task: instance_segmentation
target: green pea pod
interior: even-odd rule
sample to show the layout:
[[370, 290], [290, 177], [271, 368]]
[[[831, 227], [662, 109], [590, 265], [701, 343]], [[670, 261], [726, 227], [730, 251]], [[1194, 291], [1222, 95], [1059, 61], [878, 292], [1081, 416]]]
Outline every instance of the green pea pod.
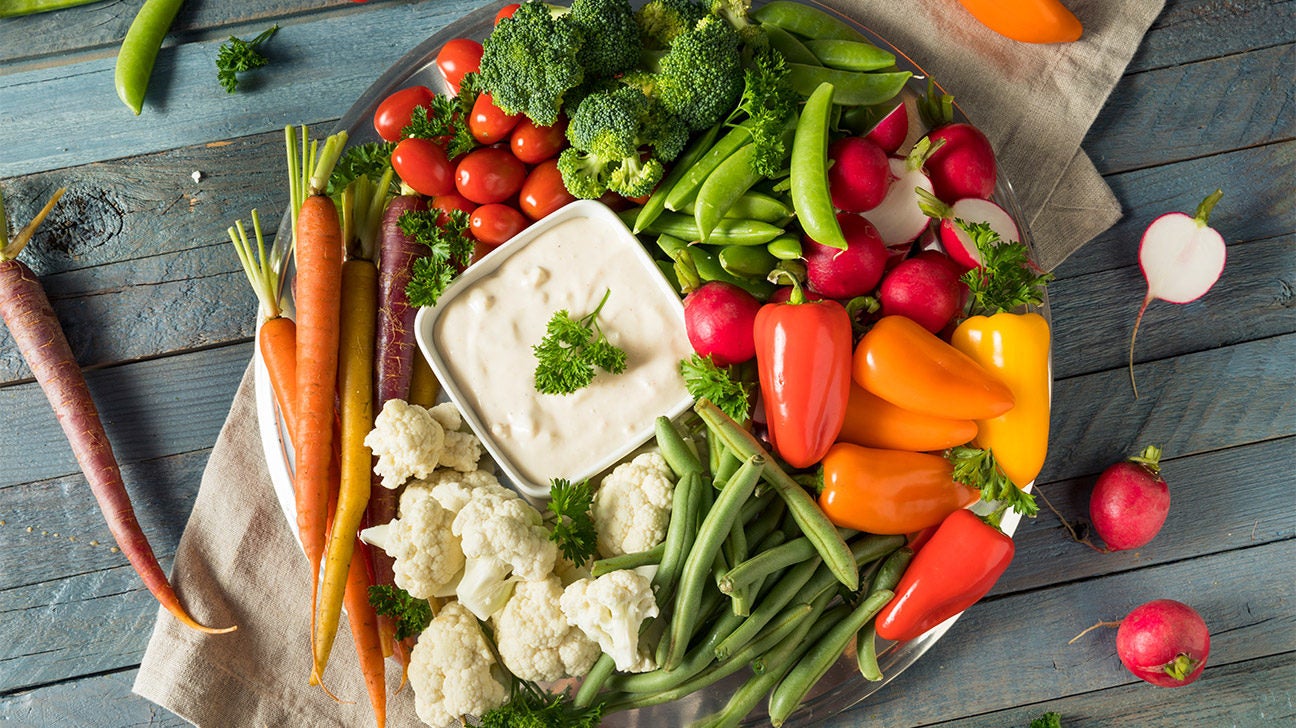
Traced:
[[867, 42], [866, 37], [844, 20], [825, 11], [802, 3], [789, 0], [774, 0], [752, 12], [752, 17], [761, 24], [773, 25], [808, 39], [832, 39]]
[[662, 260], [654, 260], [656, 265], [669, 284], [676, 290], [680, 290], [680, 280], [673, 263]]
[[142, 106], [156, 58], [164, 38], [171, 26], [183, 0], [145, 0], [128, 29], [117, 55], [114, 78], [117, 95], [137, 116], [142, 112]]
[[725, 216], [735, 218], [757, 220], [782, 226], [792, 217], [792, 209], [784, 200], [769, 194], [753, 190], [750, 190], [732, 203]]
[[829, 193], [827, 172], [828, 126], [834, 99], [834, 85], [826, 82], [820, 84], [809, 94], [799, 118], [792, 150], [790, 183], [793, 206], [804, 230], [809, 237], [822, 245], [844, 250], [847, 245], [836, 216], [836, 212]]
[[0, 18], [21, 16], [68, 8], [91, 3], [98, 0], [9, 0], [3, 4], [0, 4]]
[[756, 148], [754, 144], [748, 143], [720, 163], [699, 188], [694, 205], [694, 216], [698, 229], [700, 242], [707, 243], [713, 230], [721, 218], [725, 217], [732, 205], [757, 182], [762, 178], [753, 168], [752, 163]]
[[760, 27], [765, 33], [771, 46], [780, 52], [788, 62], [815, 64], [821, 63], [818, 57], [798, 38], [783, 28], [771, 23], [761, 23]]
[[665, 207], [669, 210], [680, 210], [686, 205], [692, 203], [705, 180], [717, 166], [751, 139], [751, 135], [748, 129], [741, 124], [732, 128], [712, 145], [710, 149], [695, 162], [687, 168], [679, 180], [673, 184], [665, 199]]
[[[721, 218], [711, 232], [709, 243], [720, 245], [763, 245], [785, 233], [782, 227], [757, 220], [730, 218]], [[680, 213], [664, 212], [643, 232], [659, 235], [668, 235], [682, 240], [687, 243], [700, 241], [701, 237], [694, 217]]]
[[832, 68], [855, 71], [873, 71], [895, 67], [895, 55], [870, 43], [832, 39], [817, 39], [808, 41], [804, 44], [817, 58], [818, 64]]
[[691, 167], [712, 148], [721, 126], [717, 124], [708, 129], [689, 146], [675, 161], [670, 171], [638, 212], [631, 225], [632, 230], [637, 233], [645, 229], [665, 209], [667, 196], [678, 181], [683, 178]]
[[730, 283], [746, 290], [758, 299], [763, 301], [768, 299], [775, 289], [775, 285], [763, 279], [757, 279], [734, 275], [723, 268], [716, 253], [703, 246], [695, 245], [689, 247], [687, 252], [696, 268], [699, 278], [703, 281], [720, 281]]
[[912, 74], [906, 71], [869, 73], [836, 69], [810, 65], [788, 63], [788, 81], [797, 92], [807, 96], [824, 83], [832, 85], [834, 89], [833, 102], [843, 106], [851, 106], [879, 104], [894, 98], [902, 89]]
[[795, 236], [782, 236], [768, 243], [766, 247], [770, 254], [779, 260], [783, 261], [800, 259], [803, 255], [801, 240]]
[[717, 257], [723, 269], [736, 276], [763, 279], [772, 271], [778, 261], [764, 246], [724, 246], [718, 252]]

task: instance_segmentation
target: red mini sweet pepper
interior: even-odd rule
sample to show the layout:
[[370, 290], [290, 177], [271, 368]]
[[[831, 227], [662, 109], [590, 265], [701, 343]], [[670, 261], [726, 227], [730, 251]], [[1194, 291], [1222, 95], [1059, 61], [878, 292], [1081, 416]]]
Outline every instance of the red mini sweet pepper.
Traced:
[[1012, 539], [971, 511], [962, 508], [947, 516], [925, 544], [917, 552], [894, 591], [896, 595], [875, 618], [877, 636], [894, 641], [907, 641], [915, 638], [976, 603], [990, 590], [1011, 562], [1016, 549]]
[[798, 286], [787, 303], [766, 303], [757, 313], [754, 325], [757, 369], [770, 440], [777, 455], [794, 468], [806, 468], [821, 460], [835, 441], [844, 421], [851, 386], [852, 336], [851, 318], [844, 306], [833, 300], [806, 301]]

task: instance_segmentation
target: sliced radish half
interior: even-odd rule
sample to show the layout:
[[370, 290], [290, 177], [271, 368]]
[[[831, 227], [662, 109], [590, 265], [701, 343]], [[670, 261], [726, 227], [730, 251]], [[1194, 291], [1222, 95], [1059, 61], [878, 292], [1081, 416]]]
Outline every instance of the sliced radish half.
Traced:
[[962, 221], [969, 224], [986, 223], [1005, 242], [1020, 243], [1020, 231], [1012, 216], [997, 203], [978, 198], [963, 198], [948, 206], [930, 192], [919, 192], [920, 206], [925, 215], [939, 221], [938, 228], [939, 243], [949, 256], [966, 270], [980, 267], [981, 259], [974, 240], [956, 221]]

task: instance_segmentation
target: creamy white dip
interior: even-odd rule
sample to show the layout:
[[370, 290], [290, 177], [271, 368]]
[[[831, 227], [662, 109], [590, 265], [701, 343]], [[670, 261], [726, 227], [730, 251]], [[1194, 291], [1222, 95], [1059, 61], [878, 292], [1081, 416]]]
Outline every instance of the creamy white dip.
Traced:
[[[580, 215], [557, 223], [509, 254], [494, 270], [469, 283], [444, 304], [433, 326], [432, 340], [466, 406], [474, 412], [499, 452], [522, 477], [541, 487], [552, 478], [575, 478], [591, 475], [612, 457], [621, 457], [646, 440], [658, 415], [674, 415], [689, 397], [678, 371], [678, 362], [693, 353], [685, 332], [681, 301], [659, 281], [660, 273], [635, 248], [640, 244], [623, 230], [613, 230], [603, 221]], [[567, 396], [537, 393], [534, 382], [535, 358], [532, 348], [542, 340], [550, 317], [563, 308], [576, 320], [593, 311], [607, 292], [611, 291], [596, 320], [609, 341], [627, 352], [627, 368], [621, 375], [598, 371], [591, 385]]]

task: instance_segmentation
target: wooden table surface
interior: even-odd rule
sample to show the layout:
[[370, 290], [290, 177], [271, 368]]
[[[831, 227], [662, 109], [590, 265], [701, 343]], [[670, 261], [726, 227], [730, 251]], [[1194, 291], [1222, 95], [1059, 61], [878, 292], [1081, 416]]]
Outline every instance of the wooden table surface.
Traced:
[[[1291, 726], [1296, 719], [1296, 215], [1296, 2], [1288, 0], [1169, 0], [1083, 144], [1125, 208], [1121, 222], [1063, 263], [1050, 290], [1055, 330], [1055, 404], [1050, 458], [1039, 483], [1050, 502], [1067, 516], [1083, 517], [1093, 479], [1106, 465], [1151, 443], [1162, 446], [1174, 505], [1161, 535], [1138, 551], [1103, 555], [1071, 541], [1048, 510], [1020, 528], [1018, 557], [994, 591], [908, 672], [832, 726], [1022, 726], [1045, 709], [1062, 712], [1067, 726]], [[303, 122], [325, 130], [377, 75], [429, 34], [476, 6], [480, 0], [186, 2], [162, 51], [142, 117], [133, 117], [113, 95], [113, 56], [139, 2], [109, 0], [66, 11], [0, 21], [0, 177], [12, 222], [26, 221], [56, 186], [70, 191], [23, 256], [46, 284], [99, 405], [147, 534], [168, 569], [207, 459], [250, 355], [254, 302], [223, 230], [255, 206], [271, 221], [283, 210], [282, 127]], [[183, 720], [129, 692], [157, 607], [112, 542], [51, 411], [6, 332], [0, 330], [0, 722], [7, 726], [182, 725]], [[1189, 305], [1152, 304], [1142, 325], [1136, 359], [1141, 398], [1134, 399], [1125, 367], [1130, 329], [1144, 291], [1135, 253], [1140, 232], [1158, 213], [1187, 211], [1216, 186], [1226, 190], [1212, 221], [1229, 243], [1227, 269], [1211, 293]], [[1119, 665], [1111, 629], [1067, 642], [1096, 621], [1118, 619], [1135, 605], [1161, 596], [1191, 603], [1214, 633], [1209, 667], [1196, 685], [1171, 691], [1139, 683]], [[268, 52], [275, 58], [244, 93], [229, 96], [216, 84], [213, 57], [227, 36], [251, 37], [273, 23], [282, 25]]]

